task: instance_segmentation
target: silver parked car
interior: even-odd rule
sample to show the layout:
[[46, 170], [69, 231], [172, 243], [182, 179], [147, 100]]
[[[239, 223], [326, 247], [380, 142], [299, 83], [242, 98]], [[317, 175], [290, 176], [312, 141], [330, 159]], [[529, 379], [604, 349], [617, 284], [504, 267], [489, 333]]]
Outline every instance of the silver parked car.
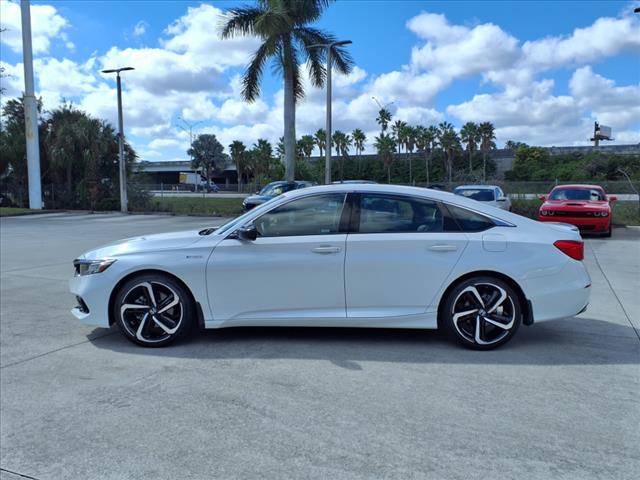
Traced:
[[491, 205], [504, 210], [511, 211], [512, 209], [510, 199], [507, 197], [499, 186], [491, 185], [463, 185], [455, 188], [453, 192], [454, 194], [462, 196]]

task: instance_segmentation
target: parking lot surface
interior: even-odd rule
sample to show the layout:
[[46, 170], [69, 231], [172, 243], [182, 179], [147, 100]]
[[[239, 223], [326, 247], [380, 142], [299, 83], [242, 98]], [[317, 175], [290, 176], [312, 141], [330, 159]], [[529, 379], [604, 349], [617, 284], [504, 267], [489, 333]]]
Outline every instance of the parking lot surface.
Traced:
[[521, 328], [512, 342], [493, 352], [474, 352], [446, 342], [437, 332], [348, 329], [235, 329], [204, 332], [190, 341], [166, 349], [142, 349], [127, 342], [117, 331], [84, 327], [68, 313], [75, 301], [66, 289], [73, 258], [84, 251], [116, 239], [141, 234], [195, 228], [223, 223], [221, 219], [157, 216], [60, 214], [0, 218], [0, 479], [256, 479], [260, 478], [351, 479], [545, 479], [638, 478], [640, 463], [640, 228], [616, 228], [611, 239], [587, 239], [585, 260], [593, 281], [592, 304], [581, 316]]

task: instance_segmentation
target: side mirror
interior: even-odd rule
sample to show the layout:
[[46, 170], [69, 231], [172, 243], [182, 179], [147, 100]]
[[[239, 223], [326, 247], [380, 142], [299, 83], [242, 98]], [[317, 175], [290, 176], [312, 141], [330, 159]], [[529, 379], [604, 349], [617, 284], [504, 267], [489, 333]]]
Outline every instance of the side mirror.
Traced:
[[240, 240], [251, 241], [255, 241], [258, 235], [258, 232], [255, 226], [252, 224], [240, 228], [238, 231], [238, 237]]
[[608, 196], [608, 199], [610, 203], [616, 202], [618, 200], [616, 196]]
[[545, 195], [541, 195], [538, 197], [540, 201], [544, 202], [546, 201], [546, 197]]

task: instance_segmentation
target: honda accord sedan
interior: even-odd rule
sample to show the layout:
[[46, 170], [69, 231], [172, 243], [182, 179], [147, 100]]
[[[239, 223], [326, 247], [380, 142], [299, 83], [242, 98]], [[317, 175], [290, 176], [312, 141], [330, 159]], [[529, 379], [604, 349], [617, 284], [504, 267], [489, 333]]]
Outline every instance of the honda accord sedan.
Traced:
[[145, 347], [167, 346], [196, 329], [244, 326], [308, 326], [440, 329], [467, 347], [486, 350], [508, 342], [522, 325], [577, 315], [587, 307], [591, 282], [583, 260], [583, 243], [575, 226], [541, 223], [450, 193], [412, 187], [365, 184], [341, 184], [290, 191], [217, 228], [145, 236], [128, 239], [87, 252], [74, 261], [75, 273], [69, 285], [79, 304], [71, 312], [84, 323], [104, 327], [117, 324], [126, 338]]

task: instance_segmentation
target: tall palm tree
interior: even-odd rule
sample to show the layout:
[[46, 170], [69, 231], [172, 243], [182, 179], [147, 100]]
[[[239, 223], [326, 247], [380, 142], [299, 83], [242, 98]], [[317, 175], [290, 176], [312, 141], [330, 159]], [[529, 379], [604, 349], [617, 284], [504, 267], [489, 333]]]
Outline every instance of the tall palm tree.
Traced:
[[336, 153], [340, 160], [340, 181], [344, 180], [344, 161], [348, 158], [349, 154], [349, 148], [352, 144], [352, 139], [350, 136], [339, 130], [336, 130], [332, 136], [332, 142], [336, 150]]
[[256, 143], [254, 143], [253, 147], [255, 166], [255, 174], [256, 182], [264, 175], [268, 175], [273, 154], [273, 149], [271, 143], [265, 139], [258, 139]]
[[319, 156], [322, 157], [325, 150], [326, 144], [326, 134], [325, 130], [321, 128], [316, 131], [314, 135], [314, 139], [315, 143], [319, 150]]
[[390, 111], [385, 108], [381, 108], [378, 113], [376, 121], [381, 127], [381, 134], [384, 134], [386, 132], [388, 125], [392, 119], [392, 115]]
[[473, 168], [473, 163], [472, 165], [473, 156], [477, 148], [478, 141], [480, 140], [479, 135], [479, 126], [473, 122], [466, 122], [463, 126], [460, 132], [461, 141], [466, 144], [466, 148], [465, 148], [468, 153], [469, 159], [469, 172], [471, 175]]
[[407, 123], [401, 120], [396, 120], [392, 126], [392, 133], [396, 143], [398, 153], [401, 153], [401, 149], [404, 144], [406, 136], [406, 131]]
[[280, 137], [278, 142], [276, 146], [276, 154], [281, 160], [284, 158], [285, 154], [285, 150], [284, 137]]
[[236, 169], [238, 181], [238, 192], [242, 192], [242, 176], [243, 162], [246, 151], [246, 147], [242, 141], [238, 140], [234, 140], [229, 146], [230, 155], [236, 166]]
[[440, 123], [438, 126], [438, 142], [445, 155], [446, 166], [448, 181], [450, 184], [452, 181], [453, 159], [457, 151], [460, 150], [460, 140], [458, 135], [453, 127], [453, 125], [446, 121]]
[[[270, 58], [274, 63], [274, 68], [284, 77], [284, 112], [285, 176], [287, 181], [293, 181], [295, 177], [295, 149], [296, 145], [295, 122], [295, 109], [296, 101], [304, 97], [300, 68], [302, 63], [307, 63], [312, 86], [323, 87], [326, 76], [325, 62], [327, 53], [325, 49], [308, 47], [319, 44], [329, 44], [337, 40], [334, 36], [316, 28], [307, 26], [320, 18], [331, 0], [259, 0], [256, 6], [245, 6], [230, 9], [224, 26], [221, 33], [223, 39], [238, 36], [258, 36], [262, 42], [251, 60], [243, 77], [242, 95], [247, 102], [254, 102], [260, 95], [260, 82], [265, 65]], [[332, 67], [345, 74], [350, 73], [353, 61], [344, 47], [335, 46], [331, 48]]]
[[495, 138], [495, 128], [491, 122], [484, 122], [479, 125], [480, 144], [480, 148], [483, 153], [483, 182], [487, 181], [486, 180], [486, 162], [488, 153], [491, 149], [495, 149], [496, 147], [494, 142]]
[[351, 135], [356, 152], [357, 158], [357, 165], [358, 175], [360, 174], [361, 166], [361, 155], [364, 149], [365, 144], [366, 140], [366, 136], [364, 132], [360, 129], [356, 128]]
[[410, 126], [406, 126], [404, 130], [404, 137], [405, 153], [407, 153], [409, 157], [408, 159], [409, 163], [409, 183], [413, 184], [412, 166], [412, 162], [413, 152], [416, 147], [417, 137], [417, 132], [416, 128]]
[[381, 133], [379, 137], [375, 137], [374, 147], [376, 148], [378, 155], [382, 160], [387, 168], [388, 179], [388, 183], [390, 183], [390, 172], [391, 166], [393, 161], [396, 144], [393, 138], [385, 133]]
[[299, 145], [306, 160], [308, 161], [313, 152], [315, 145], [315, 141], [313, 136], [309, 135], [303, 135], [299, 141]]

